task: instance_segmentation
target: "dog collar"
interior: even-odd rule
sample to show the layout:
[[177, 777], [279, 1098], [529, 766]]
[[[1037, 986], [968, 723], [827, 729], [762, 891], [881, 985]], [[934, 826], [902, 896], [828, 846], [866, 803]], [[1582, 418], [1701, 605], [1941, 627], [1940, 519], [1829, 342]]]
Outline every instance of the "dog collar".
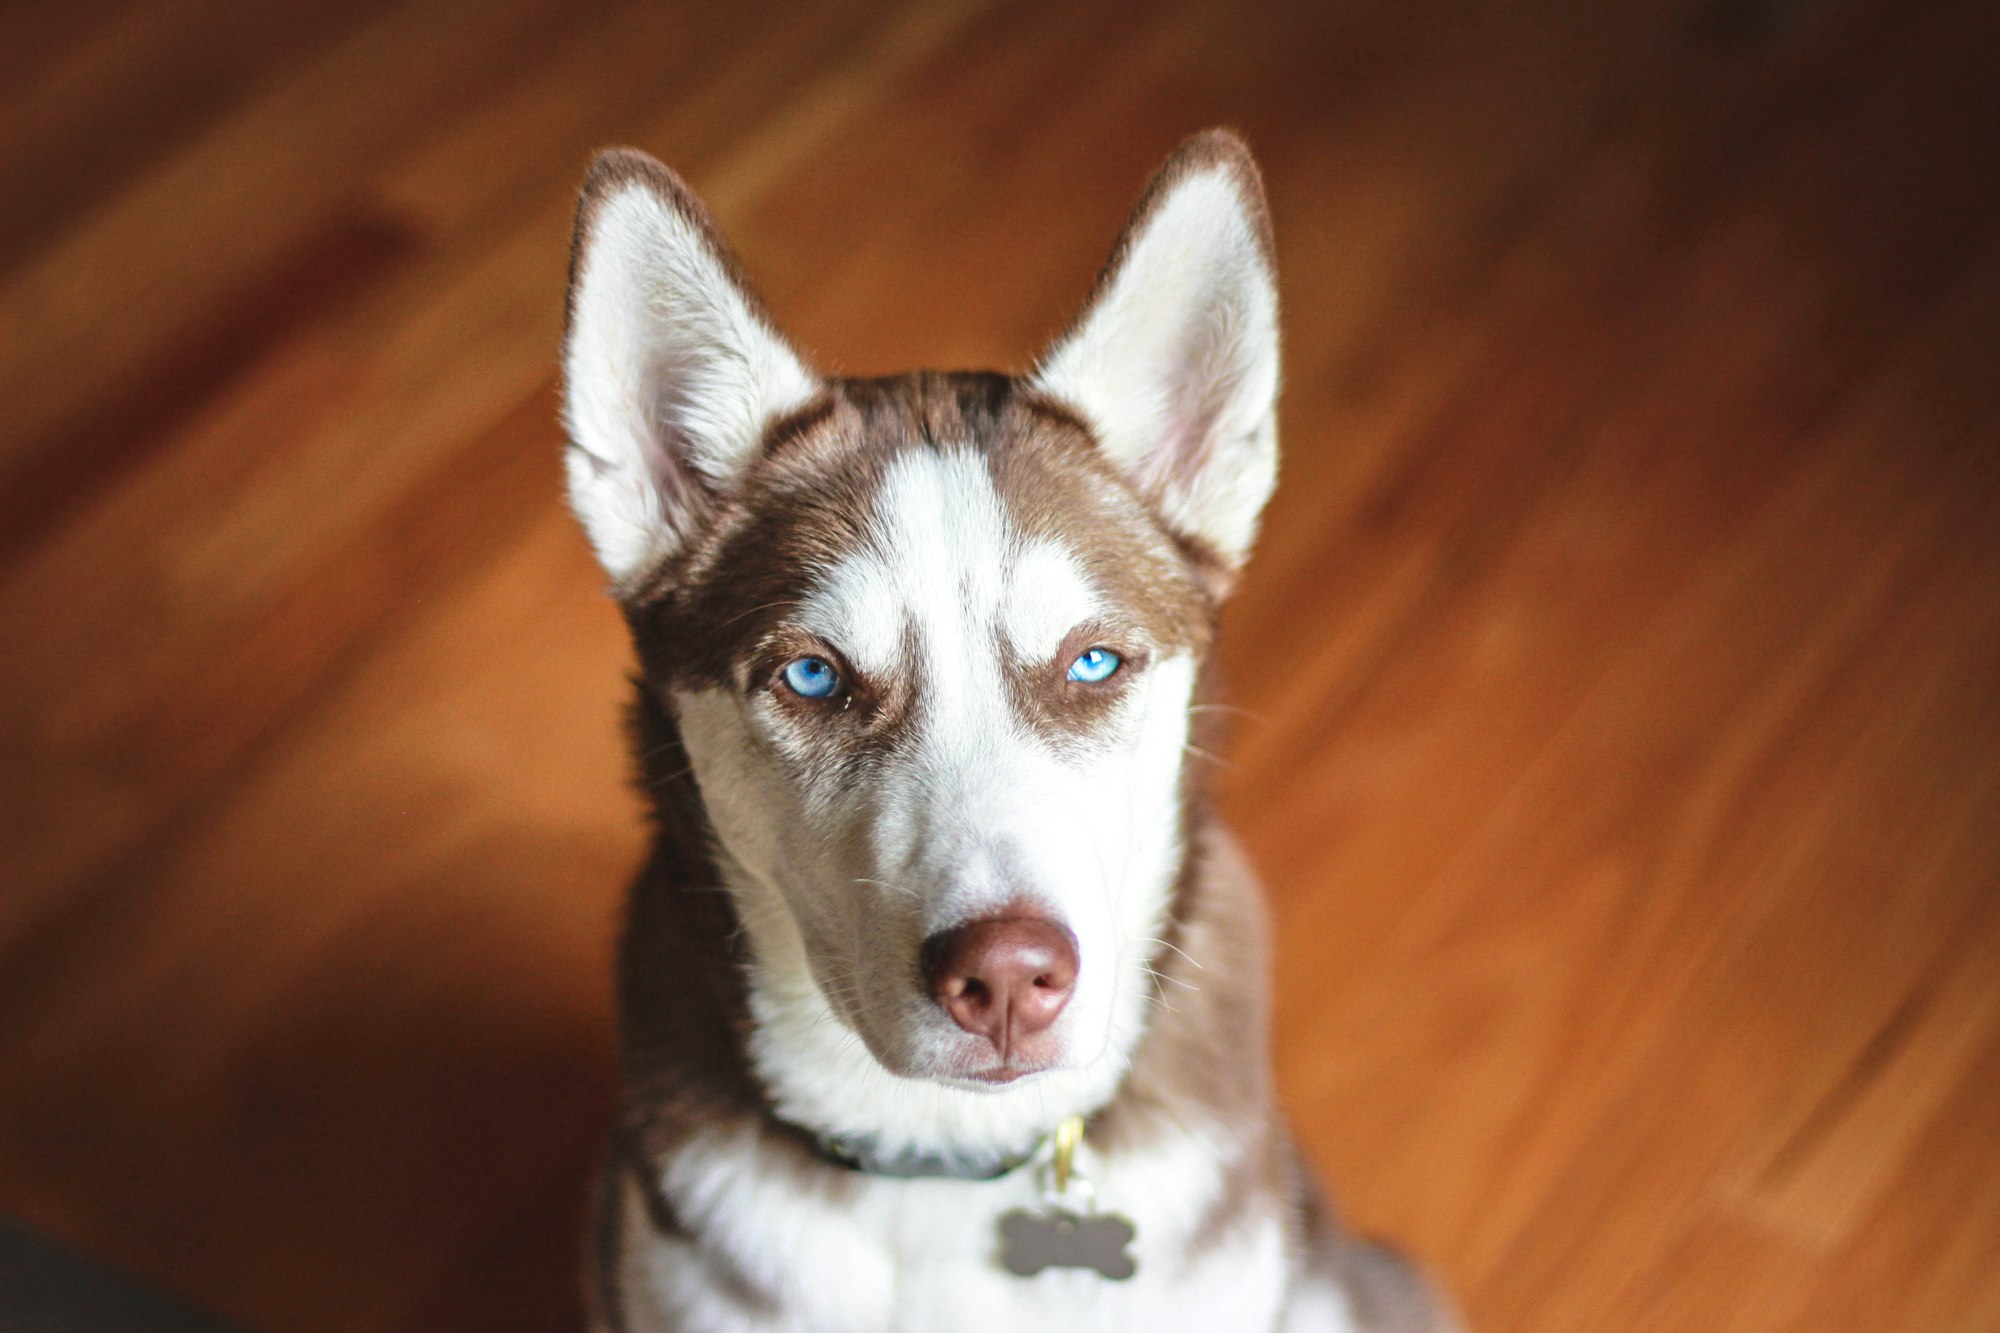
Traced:
[[993, 1157], [909, 1148], [886, 1150], [873, 1138], [832, 1138], [811, 1136], [820, 1155], [837, 1165], [860, 1173], [896, 1179], [949, 1179], [985, 1181], [1001, 1179], [1033, 1161], [1052, 1136], [1044, 1133], [1022, 1150]]
[[[941, 1178], [980, 1181], [998, 1180], [1040, 1158], [1044, 1147], [1052, 1144], [1043, 1180], [1045, 1200], [1040, 1208], [1013, 1208], [999, 1218], [999, 1265], [1016, 1276], [1032, 1277], [1049, 1268], [1087, 1269], [1113, 1281], [1129, 1279], [1137, 1270], [1136, 1258], [1128, 1251], [1138, 1232], [1131, 1218], [1099, 1210], [1095, 1191], [1074, 1168], [1086, 1125], [1082, 1116], [1071, 1117], [1023, 1151], [988, 1161], [922, 1151], [882, 1152], [872, 1140], [811, 1139], [824, 1159], [853, 1171], [900, 1179]], [[1069, 1202], [1073, 1195], [1082, 1205], [1081, 1212]]]

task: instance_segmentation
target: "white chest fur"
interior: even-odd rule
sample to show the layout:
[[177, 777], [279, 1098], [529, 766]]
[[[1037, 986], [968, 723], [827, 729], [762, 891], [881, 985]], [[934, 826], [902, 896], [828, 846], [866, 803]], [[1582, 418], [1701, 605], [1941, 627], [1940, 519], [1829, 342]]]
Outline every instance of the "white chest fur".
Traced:
[[1104, 1330], [1267, 1330], [1279, 1328], [1291, 1266], [1276, 1202], [1255, 1206], [1196, 1250], [1195, 1232], [1218, 1183], [1211, 1153], [1187, 1138], [1120, 1159], [1087, 1163], [1104, 1203], [1135, 1222], [1138, 1273], [1117, 1283], [1091, 1272], [1052, 1270], [1028, 1279], [1008, 1273], [998, 1264], [999, 1218], [1008, 1210], [1040, 1203], [1033, 1169], [991, 1182], [838, 1176], [839, 1198], [815, 1189], [793, 1160], [780, 1160], [753, 1134], [737, 1132], [691, 1143], [668, 1165], [661, 1184], [693, 1239], [664, 1236], [653, 1226], [635, 1182], [625, 1183], [619, 1274], [626, 1333], [917, 1333], [946, 1328], [976, 1333], [1046, 1328]]

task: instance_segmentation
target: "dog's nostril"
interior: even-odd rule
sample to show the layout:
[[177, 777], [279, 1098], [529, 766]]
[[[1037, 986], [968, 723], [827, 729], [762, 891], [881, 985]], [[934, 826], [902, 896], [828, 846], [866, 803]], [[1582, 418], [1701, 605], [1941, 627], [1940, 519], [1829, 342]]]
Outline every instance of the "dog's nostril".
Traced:
[[962, 1029], [991, 1039], [1004, 1061], [1016, 1040], [1048, 1029], [1060, 1014], [1075, 983], [1079, 962], [1071, 933], [1052, 920], [1036, 915], [1016, 915], [980, 920], [934, 935], [924, 942], [921, 958], [924, 980], [932, 996]]

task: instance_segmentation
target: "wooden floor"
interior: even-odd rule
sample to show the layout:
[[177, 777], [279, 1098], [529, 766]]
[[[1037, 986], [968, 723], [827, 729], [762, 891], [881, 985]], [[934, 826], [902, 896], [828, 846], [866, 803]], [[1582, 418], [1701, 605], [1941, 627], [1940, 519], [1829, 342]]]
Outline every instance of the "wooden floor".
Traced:
[[590, 148], [632, 141], [675, 163], [712, 202], [783, 323], [833, 368], [1023, 364], [1078, 300], [1145, 174], [1185, 131], [1223, 121], [1245, 129], [1267, 168], [1287, 314], [1286, 476], [1227, 635], [1239, 719], [1227, 803], [1270, 883], [1280, 921], [1278, 1066], [1303, 1139], [1362, 1226], [1399, 1238], [1443, 1271], [1485, 1333], [1992, 1333], [2000, 1324], [2000, 139], [1993, 131], [2000, 20], [1986, 3], [1793, 0], [1370, 0], [1261, 9], [1219, 0], [669, 5], [558, 0], [48, 0], [0, 10], [0, 1207], [262, 1329], [308, 1333], [573, 1329], [576, 1215], [612, 1086], [605, 962], [617, 897], [642, 839], [617, 725], [628, 647], [559, 496], [552, 378], [572, 195]]

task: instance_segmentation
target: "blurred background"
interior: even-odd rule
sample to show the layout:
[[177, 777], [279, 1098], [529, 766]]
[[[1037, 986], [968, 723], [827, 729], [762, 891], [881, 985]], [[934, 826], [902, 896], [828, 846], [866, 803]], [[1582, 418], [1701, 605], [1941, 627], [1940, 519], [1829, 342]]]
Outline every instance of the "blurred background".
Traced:
[[708, 198], [783, 326], [833, 370], [1024, 365], [1077, 304], [1150, 169], [1189, 130], [1234, 123], [1260, 154], [1275, 215], [1288, 347], [1284, 481], [1225, 637], [1238, 717], [1222, 788], [1278, 913], [1277, 1066], [1302, 1141], [1362, 1228], [1396, 1237], [1444, 1274], [1485, 1332], [1993, 1333], [2000, 1320], [2000, 25], [1992, 5], [1881, 0], [1377, 0], [1262, 6], [1207, 0], [673, 5], [565, 0], [69, 0], [0, 9], [0, 1211], [259, 1330], [574, 1330], [580, 1199], [613, 1093], [607, 966], [617, 904], [643, 838], [619, 728], [629, 648], [560, 497], [554, 373], [573, 192], [593, 147], [633, 142], [671, 162]]

